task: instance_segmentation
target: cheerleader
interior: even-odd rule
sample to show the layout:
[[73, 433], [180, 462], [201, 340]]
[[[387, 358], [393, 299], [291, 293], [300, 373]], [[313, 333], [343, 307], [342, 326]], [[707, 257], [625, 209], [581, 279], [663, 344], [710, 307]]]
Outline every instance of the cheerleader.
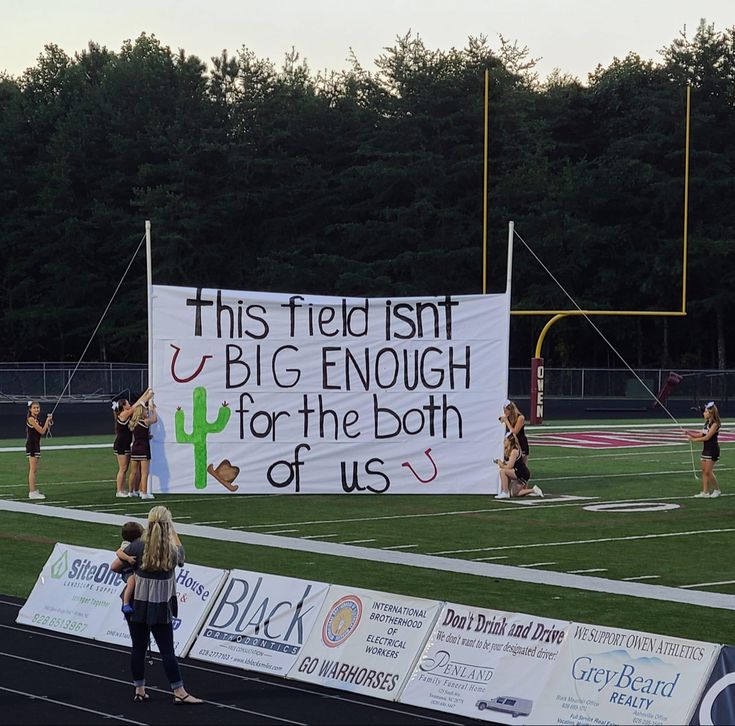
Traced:
[[501, 488], [501, 492], [497, 494], [495, 498], [502, 499], [529, 495], [543, 497], [543, 493], [539, 486], [529, 487], [528, 482], [531, 475], [521, 451], [520, 445], [513, 434], [508, 432], [504, 440], [504, 461], [494, 460], [498, 466]]
[[120, 398], [112, 402], [112, 408], [115, 425], [115, 439], [113, 445], [113, 449], [117, 459], [118, 469], [116, 480], [116, 498], [122, 498], [138, 496], [138, 480], [131, 475], [128, 479], [128, 491], [125, 491], [125, 481], [130, 462], [132, 438], [132, 432], [128, 426], [129, 420], [133, 412], [134, 406], [144, 404], [150, 399], [152, 392], [149, 387], [132, 406], [126, 398]]
[[29, 491], [28, 498], [35, 500], [44, 500], [46, 496], [37, 489], [36, 482], [37, 467], [41, 454], [40, 440], [42, 436], [46, 434], [53, 423], [53, 418], [51, 413], [46, 414], [45, 422], [41, 426], [39, 419], [41, 409], [39, 403], [35, 401], [29, 401], [26, 422], [26, 453], [29, 463], [29, 472], [28, 477]]
[[713, 400], [705, 405], [703, 412], [704, 424], [701, 434], [686, 432], [690, 442], [703, 442], [703, 447], [700, 459], [700, 464], [702, 475], [702, 491], [693, 496], [697, 498], [715, 498], [722, 495], [714, 471], [714, 466], [720, 456], [720, 449], [718, 441], [718, 435], [721, 425], [718, 409]]
[[149, 426], [157, 422], [157, 411], [152, 399], [152, 391], [147, 403], [138, 403], [133, 407], [128, 426], [132, 433], [131, 456], [131, 467], [130, 476], [139, 479], [139, 498], [144, 499], [154, 499], [153, 494], [148, 492], [148, 478], [151, 455]]
[[508, 432], [515, 436], [525, 461], [527, 461], [529, 454], [529, 446], [525, 430], [525, 418], [513, 401], [507, 400], [504, 402], [503, 415], [498, 418], [505, 426]]

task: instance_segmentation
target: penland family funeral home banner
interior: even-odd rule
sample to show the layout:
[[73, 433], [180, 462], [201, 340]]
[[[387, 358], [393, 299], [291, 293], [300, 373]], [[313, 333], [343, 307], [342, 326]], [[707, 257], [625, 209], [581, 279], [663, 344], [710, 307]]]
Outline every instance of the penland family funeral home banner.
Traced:
[[403, 703], [445, 711], [497, 723], [526, 723], [554, 669], [558, 653], [571, 623], [536, 616], [474, 607], [452, 603], [445, 603], [433, 631], [413, 672], [398, 700]]
[[180, 493], [497, 493], [498, 477], [491, 460], [502, 453], [503, 428], [497, 423], [507, 391], [509, 299], [506, 294], [383, 299], [323, 297], [153, 286], [153, 383], [159, 420], [151, 429], [153, 490]]

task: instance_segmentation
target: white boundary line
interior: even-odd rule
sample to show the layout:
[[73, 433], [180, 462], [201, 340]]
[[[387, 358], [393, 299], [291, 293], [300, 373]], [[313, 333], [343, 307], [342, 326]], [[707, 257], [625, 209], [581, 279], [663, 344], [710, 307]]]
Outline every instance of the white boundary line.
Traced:
[[[216, 540], [342, 557], [392, 564], [499, 579], [649, 599], [729, 610], [735, 610], [735, 595], [715, 593], [578, 575], [549, 571], [540, 571], [467, 560], [333, 543], [211, 527], [181, 524], [176, 527], [179, 534]], [[13, 501], [0, 500], [0, 511], [4, 511], [118, 526], [126, 521], [126, 517], [96, 512], [86, 512]]]
[[[96, 710], [80, 706], [64, 701], [53, 699], [47, 696], [14, 689], [3, 686], [0, 686], [0, 691], [11, 693], [44, 703], [52, 704], [66, 708], [92, 714], [103, 718], [126, 723], [135, 724], [138, 726], [147, 726], [147, 722], [140, 722], [117, 715]], [[0, 653], [0, 656], [9, 654]]]

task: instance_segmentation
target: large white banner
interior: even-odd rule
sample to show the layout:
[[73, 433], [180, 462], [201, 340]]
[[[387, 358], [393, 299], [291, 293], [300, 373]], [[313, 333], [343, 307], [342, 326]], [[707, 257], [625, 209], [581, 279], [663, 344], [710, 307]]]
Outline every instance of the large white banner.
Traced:
[[[178, 617], [173, 619], [174, 652], [178, 656], [185, 656], [198, 631], [205, 616], [218, 594], [227, 574], [227, 570], [187, 563], [181, 567], [176, 568], [176, 584], [178, 604]], [[127, 624], [120, 610], [119, 598], [115, 608], [110, 609], [98, 628], [94, 636], [96, 640], [130, 646], [131, 642]], [[158, 652], [155, 639], [151, 637], [151, 649]]]
[[153, 383], [160, 422], [152, 427], [152, 477], [155, 491], [183, 493], [496, 493], [498, 471], [490, 462], [502, 452], [503, 427], [497, 423], [507, 391], [509, 297], [500, 295], [380, 299], [319, 297], [153, 286]]
[[401, 702], [500, 723], [526, 723], [549, 679], [570, 623], [534, 616], [446, 603], [421, 656], [399, 699]]
[[239, 570], [233, 570], [211, 610], [189, 654], [190, 657], [240, 668], [284, 676], [299, 656], [306, 640], [315, 623], [330, 584]]
[[31, 593], [17, 616], [17, 622], [59, 632], [64, 632], [88, 638], [94, 638], [102, 624], [111, 613], [115, 613], [122, 619], [120, 593], [123, 587], [122, 577], [109, 568], [114, 558], [114, 552], [57, 543], [43, 568]]
[[435, 601], [367, 590], [353, 589], [334, 585], [330, 588], [314, 628], [297, 660], [289, 672], [287, 677], [390, 700], [396, 700], [431, 630], [442, 603]]
[[720, 647], [714, 644], [628, 630], [574, 623], [561, 649], [551, 677], [528, 722], [535, 724], [683, 724], [688, 723]]

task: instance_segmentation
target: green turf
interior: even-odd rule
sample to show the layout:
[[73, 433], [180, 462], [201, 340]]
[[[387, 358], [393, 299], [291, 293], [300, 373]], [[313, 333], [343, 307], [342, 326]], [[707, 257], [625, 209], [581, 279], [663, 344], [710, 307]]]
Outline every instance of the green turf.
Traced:
[[[534, 481], [549, 495], [595, 497], [594, 504], [624, 500], [648, 500], [679, 505], [671, 511], [623, 513], [595, 512], [582, 508], [591, 501], [543, 502], [530, 506], [496, 501], [492, 496], [335, 496], [298, 495], [248, 496], [214, 495], [199, 496], [159, 495], [155, 503], [167, 503], [181, 523], [223, 521], [215, 526], [297, 538], [306, 536], [337, 544], [366, 539], [359, 547], [382, 548], [411, 544], [410, 553], [445, 553], [448, 558], [470, 559], [502, 557], [489, 562], [559, 572], [590, 569], [605, 570], [583, 574], [611, 579], [650, 577], [641, 583], [677, 586], [733, 580], [727, 556], [735, 528], [735, 496], [730, 496], [731, 458], [735, 445], [724, 443], [717, 471], [725, 496], [715, 500], [690, 499], [699, 487], [691, 467], [698, 467], [698, 453], [685, 445], [607, 450], [532, 446], [531, 467]], [[446, 572], [298, 551], [186, 537], [187, 555], [190, 562], [227, 568], [237, 567], [482, 606], [723, 643], [735, 643], [735, 624], [730, 611], [459, 574], [448, 559]], [[107, 437], [45, 440], [38, 481], [49, 500], [36, 506], [58, 506], [144, 516], [151, 504], [114, 498], [115, 461], [110, 448], [54, 451], [48, 447], [72, 443], [110, 443]], [[4, 593], [26, 597], [55, 542], [114, 549], [120, 540], [117, 527], [1, 512], [0, 553]], [[22, 452], [0, 452], [0, 497], [27, 501], [27, 462]], [[699, 586], [704, 591], [735, 594], [735, 584]], [[0, 442], [1, 447], [22, 445], [18, 440]]]

